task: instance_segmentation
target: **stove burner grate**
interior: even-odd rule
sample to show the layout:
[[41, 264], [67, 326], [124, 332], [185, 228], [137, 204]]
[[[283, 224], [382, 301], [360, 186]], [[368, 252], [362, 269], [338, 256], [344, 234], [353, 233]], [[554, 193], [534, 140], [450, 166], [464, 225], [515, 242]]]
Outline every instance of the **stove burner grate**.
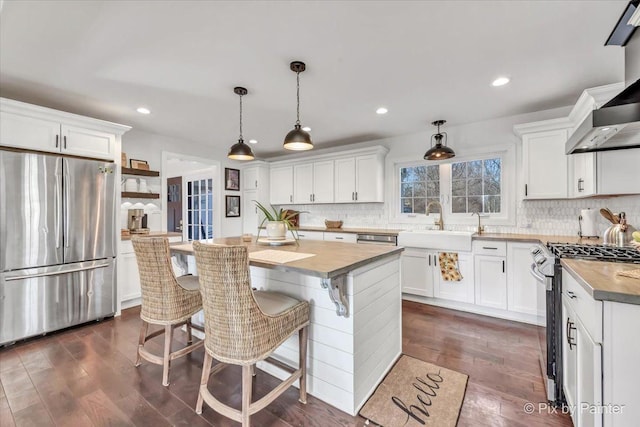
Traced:
[[630, 247], [619, 247], [599, 245], [566, 244], [562, 243], [548, 243], [547, 246], [556, 257], [563, 258], [574, 258], [615, 262], [640, 263], [640, 252], [634, 248]]

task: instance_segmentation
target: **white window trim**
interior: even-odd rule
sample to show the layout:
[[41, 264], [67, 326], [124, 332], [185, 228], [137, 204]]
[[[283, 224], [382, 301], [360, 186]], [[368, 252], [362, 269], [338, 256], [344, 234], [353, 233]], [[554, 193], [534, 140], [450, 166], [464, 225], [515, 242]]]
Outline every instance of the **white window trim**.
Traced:
[[390, 222], [403, 224], [432, 225], [438, 220], [439, 214], [434, 212], [429, 215], [419, 214], [404, 214], [400, 212], [400, 168], [438, 164], [445, 167], [440, 167], [440, 201], [443, 205], [445, 229], [449, 225], [477, 225], [478, 219], [470, 214], [452, 213], [451, 204], [451, 163], [462, 162], [492, 158], [501, 158], [501, 214], [482, 214], [481, 225], [516, 225], [516, 185], [516, 152], [515, 145], [509, 146], [500, 146], [484, 147], [480, 150], [468, 150], [452, 159], [437, 162], [396, 159], [388, 162], [388, 170], [394, 175], [390, 181], [392, 188], [389, 192], [392, 196], [388, 207]]

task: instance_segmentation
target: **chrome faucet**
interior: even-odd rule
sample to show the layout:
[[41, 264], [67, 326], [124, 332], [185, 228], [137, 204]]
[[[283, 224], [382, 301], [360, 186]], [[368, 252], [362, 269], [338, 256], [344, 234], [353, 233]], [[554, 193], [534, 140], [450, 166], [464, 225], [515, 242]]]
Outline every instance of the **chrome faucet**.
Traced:
[[440, 216], [438, 221], [434, 221], [434, 224], [438, 225], [438, 229], [440, 230], [444, 230], [443, 213], [443, 209], [441, 203], [438, 201], [432, 201], [427, 204], [425, 212], [426, 215], [429, 215], [429, 210], [431, 206], [435, 204], [439, 207], [440, 211], [439, 210]]
[[484, 227], [482, 226], [481, 225], [481, 217], [479, 212], [473, 212], [471, 216], [476, 215], [478, 216], [478, 222], [477, 233], [480, 234], [484, 231]]

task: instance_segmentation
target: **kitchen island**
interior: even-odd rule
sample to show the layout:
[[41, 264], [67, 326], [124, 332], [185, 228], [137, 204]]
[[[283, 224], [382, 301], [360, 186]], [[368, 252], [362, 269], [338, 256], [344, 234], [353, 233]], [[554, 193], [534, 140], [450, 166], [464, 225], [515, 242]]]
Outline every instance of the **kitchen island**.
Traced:
[[[307, 389], [310, 394], [354, 416], [401, 354], [401, 319], [400, 254], [404, 248], [393, 246], [381, 246], [321, 241], [300, 241], [298, 245], [270, 246], [256, 243], [255, 237], [251, 242], [243, 242], [239, 237], [210, 240], [213, 244], [246, 245], [249, 252], [252, 286], [259, 289], [282, 292], [295, 298], [307, 300], [311, 303], [311, 321], [309, 333]], [[288, 340], [275, 352], [274, 357], [293, 367], [297, 367], [298, 353], [297, 334]], [[193, 251], [190, 243], [171, 245], [172, 254], [190, 256]], [[266, 363], [258, 363], [258, 368], [284, 379], [289, 373]]]

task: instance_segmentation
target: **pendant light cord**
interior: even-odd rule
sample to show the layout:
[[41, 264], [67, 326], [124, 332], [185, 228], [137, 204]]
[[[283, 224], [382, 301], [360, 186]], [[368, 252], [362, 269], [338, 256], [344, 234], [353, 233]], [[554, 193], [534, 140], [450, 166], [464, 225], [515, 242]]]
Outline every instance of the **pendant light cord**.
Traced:
[[296, 72], [297, 78], [297, 116], [296, 125], [300, 125], [300, 89], [299, 78], [300, 72]]
[[241, 140], [243, 139], [242, 132], [242, 123], [243, 125], [242, 118], [242, 110], [243, 112], [242, 105], [242, 95], [239, 95], [240, 101], [240, 115], [239, 126], [240, 134], [239, 139]]

